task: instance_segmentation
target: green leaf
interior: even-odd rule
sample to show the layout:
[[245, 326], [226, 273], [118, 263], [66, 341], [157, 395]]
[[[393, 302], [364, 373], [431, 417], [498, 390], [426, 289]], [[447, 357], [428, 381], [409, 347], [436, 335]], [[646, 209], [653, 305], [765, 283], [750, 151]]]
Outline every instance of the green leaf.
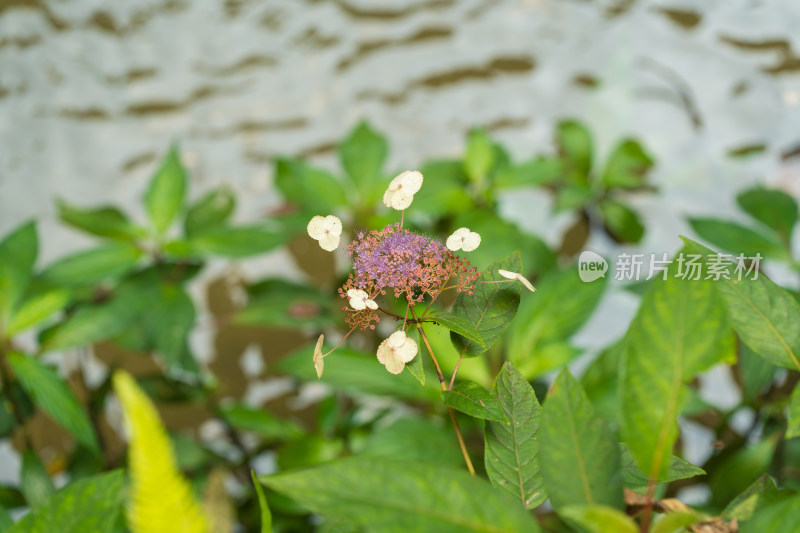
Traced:
[[787, 250], [775, 235], [758, 232], [737, 223], [709, 218], [690, 218], [689, 221], [692, 228], [701, 238], [726, 251], [737, 255], [742, 253], [747, 257], [755, 257], [758, 253], [763, 257], [784, 260], [789, 258]]
[[76, 253], [62, 258], [45, 268], [41, 275], [42, 279], [51, 284], [70, 287], [96, 284], [110, 278], [120, 277], [134, 268], [142, 254], [141, 250], [134, 246], [127, 243], [113, 243], [108, 245]]
[[[625, 487], [635, 491], [640, 492], [647, 488], [649, 480], [648, 476], [639, 469], [629, 447], [625, 443], [620, 443], [621, 454], [622, 474]], [[704, 470], [676, 456], [671, 456], [668, 468], [665, 474], [657, 479], [657, 483], [667, 483], [678, 480], [690, 478], [707, 474]]]
[[22, 454], [22, 459], [20, 479], [20, 487], [23, 494], [28, 505], [32, 508], [36, 507], [56, 492], [51, 479], [43, 464], [37, 455], [33, 451], [25, 449]]
[[776, 448], [781, 436], [780, 432], [775, 432], [750, 445], [744, 447], [724, 456], [715, 464], [708, 477], [708, 484], [711, 494], [710, 505], [715, 508], [722, 508], [750, 486], [773, 464]]
[[485, 344], [481, 336], [471, 323], [463, 317], [451, 312], [439, 310], [433, 310], [427, 314], [425, 318], [432, 320], [438, 324], [464, 337], [485, 347]]
[[261, 484], [253, 470], [251, 470], [251, 477], [254, 484], [259, 505], [261, 522], [261, 533], [272, 533], [272, 515]]
[[554, 381], [542, 410], [540, 465], [546, 489], [553, 507], [558, 511], [565, 506], [574, 504], [587, 505], [604, 505], [623, 509], [623, 485], [621, 473], [620, 451], [614, 433], [604, 421], [594, 415], [593, 409], [580, 385], [565, 368]]
[[722, 517], [726, 519], [736, 519], [740, 521], [749, 520], [757, 509], [777, 500], [781, 496], [774, 481], [768, 474], [762, 474], [757, 480], [728, 504], [722, 513]]
[[800, 496], [794, 495], [780, 500], [764, 507], [759, 507], [750, 519], [739, 524], [739, 533], [778, 533], [794, 531], [800, 521]]
[[536, 533], [539, 529], [535, 520], [504, 493], [495, 490], [487, 483], [462, 471], [438, 467], [427, 463], [393, 461], [385, 458], [354, 457], [303, 470], [259, 478], [268, 487], [292, 497], [313, 511], [329, 518], [352, 520], [372, 532], [436, 531], [441, 533], [470, 531], [483, 532]]
[[521, 164], [510, 167], [497, 174], [493, 181], [494, 188], [512, 188], [528, 186], [539, 186], [553, 183], [564, 174], [562, 161], [554, 157], [536, 156], [530, 160]]
[[599, 207], [603, 220], [604, 226], [608, 234], [618, 243], [636, 243], [640, 241], [644, 234], [645, 230], [636, 212], [631, 209], [628, 205], [618, 201], [607, 199], [602, 202]]
[[13, 522], [8, 512], [4, 507], [0, 505], [0, 533], [5, 533], [13, 526]]
[[136, 311], [136, 308], [129, 306], [129, 298], [123, 298], [116, 296], [109, 302], [97, 305], [80, 308], [63, 322], [53, 327], [43, 331], [40, 335], [41, 351], [55, 351], [64, 350], [81, 346], [87, 346], [103, 340], [111, 338], [123, 331], [131, 322]]
[[[797, 352], [800, 347], [800, 323], [797, 319], [800, 314], [800, 304], [794, 296], [759, 273], [756, 280], [752, 274], [747, 274], [739, 278], [733, 263], [724, 262], [725, 272], [729, 279], [722, 279], [714, 284], [726, 308], [731, 325], [742, 340], [759, 355], [777, 366], [800, 370], [800, 359]], [[715, 255], [713, 251], [689, 239], [682, 237], [688, 249], [696, 254]]]
[[774, 189], [767, 189], [759, 186], [745, 190], [737, 196], [737, 202], [742, 209], [750, 215], [776, 232], [786, 243], [790, 242], [793, 229], [798, 219], [798, 205], [796, 200], [788, 194], [782, 191]]
[[[321, 380], [337, 389], [353, 395], [369, 394], [430, 402], [439, 402], [441, 391], [438, 382], [433, 386], [422, 388], [413, 376], [404, 372], [399, 375], [390, 374], [378, 361], [374, 353], [364, 353], [342, 345], [332, 354], [325, 358], [325, 371]], [[318, 381], [312, 360], [313, 352], [313, 344], [309, 344], [288, 355], [278, 363], [278, 369], [305, 381]], [[329, 350], [334, 346], [324, 345], [323, 352]]]
[[253, 324], [294, 328], [307, 327], [319, 328], [339, 324], [335, 317], [338, 310], [329, 295], [320, 292], [318, 288], [279, 279], [266, 279], [248, 288], [250, 296], [247, 305], [234, 315], [233, 322], [237, 324]]
[[17, 227], [0, 242], [0, 334], [11, 320], [14, 312], [24, 294], [31, 276], [38, 253], [38, 240], [35, 223], [31, 221]]
[[497, 273], [500, 268], [514, 272], [522, 272], [522, 265], [519, 251], [516, 251], [507, 257], [494, 263], [483, 272], [476, 281], [473, 295], [459, 294], [452, 309], [453, 314], [469, 323], [472, 327], [484, 339], [485, 346], [464, 338], [456, 333], [451, 332], [451, 340], [458, 351], [470, 357], [480, 355], [493, 345], [508, 326], [515, 315], [520, 301], [519, 283], [484, 283], [488, 281], [508, 281]]
[[276, 229], [259, 225], [252, 226], [226, 227], [215, 227], [192, 237], [189, 241], [190, 247], [195, 253], [212, 254], [235, 258], [245, 257], [265, 253], [283, 244], [288, 237]]
[[785, 436], [786, 439], [788, 439], [800, 436], [800, 386], [796, 385], [791, 395], [788, 413], [788, 424]]
[[11, 337], [37, 324], [46, 319], [56, 312], [61, 310], [70, 302], [71, 294], [69, 290], [61, 288], [48, 288], [46, 289], [29, 292], [22, 301], [8, 326], [8, 335]]
[[577, 269], [573, 266], [560, 270], [551, 272], [537, 283], [537, 293], [523, 300], [517, 313], [517, 319], [512, 323], [508, 338], [508, 351], [510, 359], [525, 377], [530, 379], [568, 362], [569, 358], [576, 355], [575, 351], [565, 350], [565, 342], [580, 329], [593, 314], [603, 295], [607, 284], [607, 276], [590, 283], [583, 283], [579, 278]]
[[710, 280], [692, 280], [676, 277], [674, 268], [670, 268], [667, 279], [656, 278], [646, 292], [636, 316], [628, 330], [621, 368], [621, 432], [640, 468], [649, 478], [658, 479], [665, 476], [678, 430], [677, 418], [686, 399], [684, 384], [692, 379], [700, 372], [732, 356], [734, 352], [734, 338], [726, 323], [724, 310]]
[[745, 403], [750, 403], [765, 389], [773, 383], [778, 367], [769, 362], [757, 354], [744, 343], [739, 343], [738, 375], [742, 385], [742, 389], [743, 399]]
[[295, 439], [303, 434], [302, 429], [296, 424], [288, 420], [278, 418], [263, 409], [259, 409], [237, 403], [221, 407], [221, 415], [230, 425], [239, 430], [253, 432], [265, 439], [272, 441], [283, 441]]
[[173, 370], [195, 371], [194, 364], [187, 365], [188, 349], [188, 336], [195, 323], [196, 313], [194, 305], [190, 297], [180, 285], [164, 283], [159, 288], [159, 295], [158, 302], [145, 318], [145, 327], [150, 332], [155, 350], [161, 355], [168, 366]]
[[485, 428], [485, 467], [491, 483], [519, 499], [526, 509], [535, 508], [546, 500], [547, 496], [544, 490], [538, 459], [540, 448], [539, 443], [540, 407], [532, 387], [510, 362], [506, 362], [495, 380], [493, 390], [509, 423], [487, 422]]
[[19, 382], [37, 405], [74, 436], [81, 444], [94, 451], [99, 452], [99, 445], [91, 423], [86, 413], [65, 383], [52, 368], [44, 366], [39, 360], [15, 352], [8, 354], [8, 359]]
[[495, 163], [495, 151], [491, 141], [486, 133], [483, 129], [475, 129], [470, 132], [468, 136], [466, 150], [463, 161], [463, 167], [466, 174], [472, 182], [483, 182], [488, 176]]
[[111, 472], [72, 482], [35, 508], [18, 522], [8, 533], [103, 533], [114, 531], [114, 526], [121, 507], [121, 498], [123, 475], [121, 469]]
[[121, 211], [113, 207], [105, 207], [86, 209], [73, 206], [62, 200], [57, 200], [58, 217], [65, 223], [94, 235], [111, 238], [116, 240], [133, 241], [145, 235], [143, 230], [134, 226]]
[[347, 205], [347, 199], [344, 189], [338, 180], [331, 174], [324, 170], [313, 167], [299, 160], [281, 158], [276, 161], [275, 170], [275, 184], [286, 200], [316, 214], [325, 215], [330, 214], [335, 208]]
[[415, 195], [413, 202], [407, 211], [406, 216], [413, 214], [417, 218], [430, 219], [436, 217], [436, 213], [460, 213], [470, 210], [475, 204], [467, 189], [467, 178], [463, 170], [462, 161], [441, 160], [425, 162], [419, 169], [424, 176], [424, 181], [422, 193]]
[[503, 409], [495, 396], [476, 383], [469, 381], [459, 381], [452, 390], [442, 391], [442, 399], [445, 404], [461, 412], [477, 418], [506, 423], [508, 422]]
[[151, 180], [144, 199], [147, 213], [155, 232], [159, 235], [164, 234], [182, 208], [187, 186], [186, 174], [181, 162], [177, 146], [173, 145], [165, 156], [158, 170]]
[[593, 156], [593, 144], [591, 134], [585, 126], [576, 120], [563, 120], [556, 125], [556, 143], [560, 153], [565, 159], [568, 165], [567, 175], [568, 179], [585, 182], [591, 169]]
[[555, 202], [554, 211], [559, 212], [578, 209], [582, 208], [595, 201], [595, 191], [588, 185], [584, 183], [571, 183], [557, 191]]
[[678, 511], [679, 512], [671, 512], [664, 515], [655, 522], [652, 527], [651, 533], [682, 533], [686, 531], [689, 526], [698, 522], [704, 521], [703, 516], [698, 514]]
[[638, 533], [638, 528], [633, 519], [617, 509], [603, 505], [568, 505], [563, 507], [558, 514], [569, 523], [574, 525], [581, 531], [589, 533]]
[[[622, 357], [624, 343], [620, 339], [604, 349], [589, 365], [584, 371], [580, 380], [585, 391], [597, 414], [614, 425], [618, 426], [619, 405], [618, 396], [619, 381], [618, 377], [619, 363]], [[626, 458], [623, 452], [623, 463]]]
[[346, 171], [348, 176], [359, 192], [363, 201], [371, 200], [377, 190], [384, 188], [380, 182], [382, 178], [382, 169], [388, 153], [388, 142], [366, 122], [360, 122], [352, 131], [339, 147], [339, 154], [342, 166]]
[[389, 426], [377, 429], [368, 436], [363, 447], [358, 453], [366, 456], [387, 458], [395, 460], [407, 460], [415, 462], [423, 462], [436, 463], [440, 466], [458, 468], [465, 464], [451, 427], [440, 424], [441, 420], [431, 420], [415, 418], [401, 418]]
[[652, 167], [654, 162], [652, 158], [636, 140], [626, 139], [618, 144], [610, 155], [601, 181], [609, 188], [623, 188], [628, 189], [641, 187], [644, 183], [645, 176]]
[[210, 191], [190, 206], [187, 211], [184, 223], [184, 234], [189, 237], [210, 229], [224, 225], [228, 220], [235, 209], [236, 201], [232, 190], [226, 186], [221, 186]]

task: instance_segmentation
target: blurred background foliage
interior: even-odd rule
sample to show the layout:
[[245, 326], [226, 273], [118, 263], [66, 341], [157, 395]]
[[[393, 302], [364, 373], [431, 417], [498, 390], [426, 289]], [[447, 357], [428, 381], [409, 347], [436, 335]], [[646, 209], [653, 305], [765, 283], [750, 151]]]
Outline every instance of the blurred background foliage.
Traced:
[[[379, 131], [362, 121], [339, 143], [340, 172], [329, 172], [297, 158], [276, 158], [275, 183], [285, 203], [268, 218], [234, 224], [235, 194], [221, 186], [188, 203], [191, 182], [176, 144], [167, 150], [142, 200], [146, 218], [138, 221], [116, 206], [83, 206], [68, 198], [57, 201], [61, 222], [96, 239], [96, 244], [41, 266], [37, 261], [38, 240], [35, 220], [17, 227], [0, 241], [0, 330], [2, 334], [0, 435], [22, 451], [18, 484], [0, 487], [1, 516], [42, 505], [51, 512], [70, 512], [58, 506], [56, 487], [94, 491], [109, 483], [119, 492], [119, 480], [102, 473], [126, 465], [111, 382], [114, 369], [130, 371], [167, 420], [177, 460], [218, 531], [259, 530], [263, 516], [249, 473], [289, 472], [353, 456], [366, 462], [330, 464], [330, 482], [385, 461], [401, 459], [458, 468], [462, 461], [434, 380], [421, 385], [407, 372], [393, 377], [374, 358], [378, 337], [356, 334], [330, 357], [319, 385], [312, 364], [313, 340], [322, 332], [334, 340], [344, 332], [342, 305], [336, 290], [350, 269], [345, 255], [321, 252], [304, 232], [311, 215], [340, 215], [348, 235], [396, 221], [379, 201], [389, 179], [403, 168], [387, 168], [388, 142]], [[440, 239], [462, 225], [482, 234], [482, 245], [468, 257], [480, 270], [517, 249], [538, 293], [524, 297], [506, 335], [482, 357], [465, 359], [458, 376], [489, 389], [506, 361], [511, 361], [542, 402], [556, 372], [571, 364], [594, 412], [613, 430], [619, 429], [622, 340], [587, 358], [573, 339], [595, 313], [614, 274], [588, 284], [577, 277], [576, 255], [596, 231], [621, 244], [636, 245], [647, 230], [629, 200], [634, 195], [659, 195], [647, 176], [656, 163], [637, 139], [620, 139], [607, 154], [598, 152], [588, 127], [573, 118], [556, 124], [551, 154], [532, 154], [518, 163], [482, 129], [469, 132], [462, 158], [423, 162], [424, 186], [406, 215], [407, 225]], [[707, 486], [710, 492], [697, 508], [717, 516], [754, 482], [765, 492], [800, 488], [798, 439], [782, 439], [800, 433], [785, 411], [798, 376], [760, 357], [746, 344], [719, 341], [720, 358], [730, 364], [742, 401], [728, 410], [704, 402], [698, 378], [690, 380], [680, 419], [706, 428], [714, 451], [695, 467], [676, 456], [658, 491], [659, 498]], [[689, 221], [697, 235], [720, 250], [756, 254], [798, 270], [791, 246], [798, 202], [782, 191], [757, 187], [739, 193], [737, 203], [753, 219], [749, 225], [695, 216]], [[237, 261], [281, 249], [288, 249], [302, 275], [248, 279], [238, 274], [208, 287], [212, 324], [198, 323], [197, 301], [189, 286], [211, 263]], [[353, 531], [359, 528], [335, 513], [322, 518], [307, 511], [326, 505], [302, 496], [281, 476], [265, 483], [274, 531]], [[554, 209], [574, 218], [554, 248], [499, 213], [498, 193], [533, 189], [552, 195]], [[258, 406], [235, 390], [242, 383], [220, 371], [219, 360], [253, 342], [269, 358], [261, 376], [283, 376], [282, 386], [296, 393], [294, 400]], [[447, 375], [459, 360], [447, 329], [431, 324], [427, 333]], [[475, 464], [483, 470], [483, 421], [464, 415], [459, 419]], [[35, 433], [35, 419], [48, 418], [47, 432], [56, 425], [69, 442], [58, 455], [41, 456], [42, 436]], [[626, 488], [643, 491], [648, 477], [637, 469], [634, 450], [622, 454]], [[198, 359], [188, 339], [205, 328], [207, 342], [223, 350], [212, 365]], [[111, 497], [97, 512], [121, 531], [127, 526], [118, 501]], [[546, 511], [538, 517], [546, 531], [569, 531], [559, 506], [559, 517]], [[75, 354], [73, 365], [61, 371], [49, 364], [57, 353]], [[627, 284], [631, 296], [646, 293], [650, 281]], [[91, 357], [102, 361], [100, 373], [92, 369]], [[749, 413], [747, 428], [736, 420]]]

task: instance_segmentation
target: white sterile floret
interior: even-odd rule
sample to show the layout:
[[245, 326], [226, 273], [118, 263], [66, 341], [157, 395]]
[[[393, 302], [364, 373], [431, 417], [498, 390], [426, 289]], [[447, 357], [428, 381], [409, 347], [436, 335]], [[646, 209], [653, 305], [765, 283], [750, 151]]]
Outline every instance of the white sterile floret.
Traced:
[[342, 224], [340, 219], [332, 214], [325, 217], [321, 216], [314, 216], [308, 224], [307, 229], [308, 235], [319, 242], [320, 247], [324, 250], [328, 251], [332, 251], [338, 248], [342, 231]]
[[356, 310], [363, 310], [367, 308], [374, 310], [378, 308], [377, 304], [374, 300], [370, 299], [368, 293], [362, 290], [356, 289], [351, 289], [346, 292], [349, 299], [350, 306]]
[[410, 362], [416, 356], [418, 349], [417, 343], [406, 335], [403, 331], [397, 331], [381, 343], [377, 351], [377, 357], [380, 363], [384, 364], [386, 368], [390, 373], [397, 374], [401, 373], [406, 363]]
[[453, 234], [449, 236], [446, 242], [446, 247], [452, 251], [464, 250], [462, 251], [469, 252], [474, 250], [481, 244], [481, 237], [478, 233], [470, 231], [467, 227], [463, 227], [456, 230]]
[[536, 291], [535, 287], [521, 274], [501, 269], [498, 269], [498, 274], [508, 279], [517, 280], [521, 282], [526, 288], [532, 292]]
[[323, 374], [324, 366], [324, 358], [321, 351], [324, 340], [324, 334], [321, 334], [316, 344], [314, 352], [313, 361], [316, 372], [319, 380]]
[[409, 207], [413, 200], [414, 195], [420, 190], [423, 180], [423, 175], [418, 171], [405, 171], [394, 178], [390, 183], [383, 197], [383, 201], [386, 206], [398, 210], [403, 210]]

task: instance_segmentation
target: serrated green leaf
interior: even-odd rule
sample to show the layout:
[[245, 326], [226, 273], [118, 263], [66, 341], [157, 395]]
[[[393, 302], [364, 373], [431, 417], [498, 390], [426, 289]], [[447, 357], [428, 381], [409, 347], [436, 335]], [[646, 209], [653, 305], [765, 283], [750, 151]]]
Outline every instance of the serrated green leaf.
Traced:
[[712, 218], [690, 218], [689, 221], [692, 228], [698, 236], [723, 250], [737, 255], [741, 253], [748, 257], [755, 256], [760, 253], [762, 257], [784, 260], [788, 258], [788, 252], [776, 235], [765, 232], [759, 232], [734, 222], [725, 221]]
[[22, 454], [22, 460], [20, 478], [20, 488], [29, 507], [34, 508], [38, 506], [56, 492], [52, 481], [47, 471], [39, 457], [32, 450], [24, 450]]
[[758, 508], [752, 516], [739, 524], [739, 533], [778, 533], [794, 531], [800, 521], [800, 496], [795, 494], [785, 497], [774, 503]]
[[484, 341], [484, 346], [451, 332], [451, 340], [458, 351], [469, 357], [480, 355], [493, 345], [508, 326], [515, 315], [520, 301], [519, 283], [507, 283], [507, 279], [498, 274], [499, 269], [515, 272], [522, 272], [522, 264], [519, 251], [516, 251], [507, 257], [494, 263], [480, 274], [476, 281], [473, 296], [463, 293], [459, 294], [452, 309], [454, 315], [468, 322]]
[[31, 221], [17, 227], [0, 241], [0, 334], [6, 329], [6, 325], [11, 321], [16, 308], [23, 296], [31, 278], [33, 269], [38, 253], [38, 240], [35, 222]]
[[181, 162], [177, 146], [173, 145], [163, 159], [159, 168], [151, 180], [144, 199], [147, 213], [153, 228], [157, 234], [161, 235], [165, 233], [183, 206], [187, 185], [186, 173]]
[[112, 532], [121, 507], [123, 476], [121, 469], [111, 472], [79, 480], [71, 483], [50, 497], [20, 520], [8, 533], [104, 533]]
[[383, 165], [388, 154], [388, 144], [384, 137], [365, 122], [360, 122], [351, 132], [339, 147], [339, 154], [341, 163], [351, 181], [359, 192], [363, 201], [371, 200], [378, 190], [385, 188], [381, 183]]
[[[625, 487], [636, 491], [640, 491], [647, 488], [649, 481], [649, 477], [639, 469], [629, 447], [625, 443], [620, 443], [622, 472], [623, 479]], [[667, 483], [678, 480], [690, 478], [707, 474], [704, 470], [676, 456], [671, 456], [668, 468], [665, 474], [656, 481], [659, 483]]]
[[588, 533], [638, 533], [639, 529], [633, 519], [617, 509], [603, 505], [567, 505], [560, 510], [558, 514], [569, 523], [574, 525], [581, 531]]
[[436, 531], [440, 533], [474, 531], [486, 532], [533, 533], [539, 531], [536, 521], [507, 495], [495, 490], [487, 483], [462, 471], [413, 462], [394, 461], [384, 458], [352, 457], [309, 469], [260, 477], [261, 481], [272, 489], [294, 498], [313, 511], [330, 518], [352, 520], [372, 532]]
[[[523, 300], [517, 313], [517, 318], [512, 325], [508, 337], [508, 351], [510, 359], [526, 378], [532, 378], [567, 362], [564, 358], [578, 354], [564, 343], [582, 327], [591, 316], [603, 296], [607, 282], [605, 277], [590, 283], [584, 283], [580, 279], [576, 268], [572, 267], [550, 273], [537, 283], [537, 294]], [[560, 354], [552, 350], [560, 348]]]
[[565, 368], [556, 379], [549, 392], [542, 411], [540, 437], [541, 441], [540, 466], [546, 489], [552, 505], [558, 511], [567, 505], [605, 505], [616, 508], [623, 508], [623, 488], [619, 447], [614, 433], [605, 421], [595, 416], [593, 410], [580, 385]]
[[494, 165], [495, 161], [495, 151], [491, 141], [486, 133], [484, 129], [475, 129], [470, 132], [468, 136], [466, 149], [463, 160], [463, 167], [466, 174], [471, 181], [476, 182], [480, 182], [486, 179]]
[[227, 257], [240, 258], [265, 253], [283, 244], [287, 238], [285, 234], [275, 228], [260, 226], [222, 227], [214, 227], [194, 236], [188, 241], [191, 248], [194, 252], [220, 255]]
[[643, 185], [646, 173], [652, 168], [654, 162], [652, 158], [636, 140], [626, 138], [615, 147], [608, 159], [602, 181], [608, 188], [637, 188]]
[[239, 403], [221, 407], [221, 415], [230, 425], [239, 430], [248, 431], [258, 434], [262, 438], [272, 441], [280, 441], [291, 440], [302, 435], [303, 431], [298, 425], [288, 420], [278, 418], [263, 409], [254, 408]]
[[593, 143], [591, 135], [587, 128], [581, 123], [575, 120], [561, 120], [556, 127], [556, 142], [559, 152], [568, 164], [567, 176], [570, 180], [585, 181], [592, 167], [593, 151]]
[[275, 163], [275, 184], [286, 200], [301, 207], [305, 210], [317, 214], [327, 215], [333, 212], [335, 208], [347, 205], [346, 191], [336, 177], [324, 170], [313, 167], [301, 161], [293, 159], [280, 158]]
[[47, 288], [28, 293], [19, 305], [11, 321], [8, 326], [8, 336], [13, 336], [39, 323], [58, 311], [62, 310], [70, 301], [71, 295], [69, 290], [61, 288]]
[[253, 470], [251, 470], [251, 477], [254, 484], [258, 502], [259, 504], [261, 527], [261, 533], [272, 533], [272, 515], [266, 498], [262, 486]]
[[649, 478], [660, 479], [666, 474], [678, 429], [677, 418], [686, 399], [684, 384], [715, 364], [730, 358], [735, 349], [734, 338], [726, 323], [724, 310], [710, 280], [692, 280], [676, 277], [676, 270], [670, 267], [666, 281], [659, 278], [652, 283], [642, 300], [641, 306], [627, 333], [621, 369], [620, 411], [623, 440], [628, 444], [640, 468]]
[[71, 391], [53, 369], [45, 366], [36, 359], [15, 352], [8, 354], [8, 359], [19, 382], [37, 405], [74, 436], [81, 444], [94, 451], [99, 451], [99, 445], [93, 428], [87, 415]]
[[129, 243], [114, 243], [105, 246], [83, 251], [61, 258], [44, 269], [41, 275], [43, 280], [54, 285], [70, 287], [95, 284], [110, 278], [120, 277], [134, 268], [142, 254], [141, 250]]
[[509, 423], [487, 422], [485, 426], [485, 467], [491, 483], [517, 498], [526, 509], [533, 509], [545, 501], [547, 497], [540, 472], [539, 461], [540, 446], [539, 439], [540, 417], [541, 409], [532, 387], [514, 367], [512, 363], [506, 362], [495, 380], [493, 390]]
[[637, 213], [627, 205], [619, 201], [608, 199], [600, 203], [600, 212], [603, 219], [604, 226], [608, 234], [618, 243], [636, 243], [640, 241], [644, 234], [645, 230], [641, 222]]
[[236, 201], [232, 190], [226, 186], [221, 186], [210, 191], [190, 206], [187, 211], [184, 223], [184, 231], [187, 238], [200, 233], [225, 224], [235, 209]]
[[478, 343], [482, 348], [486, 346], [481, 336], [470, 322], [461, 316], [454, 313], [441, 310], [435, 310], [426, 314], [426, 318], [432, 320], [438, 324], [474, 342]]
[[[714, 287], [720, 295], [726, 309], [731, 325], [742, 340], [756, 353], [775, 365], [800, 370], [800, 358], [797, 353], [800, 348], [800, 321], [796, 319], [800, 314], [800, 305], [793, 295], [774, 283], [760, 272], [755, 280], [753, 274], [746, 274], [740, 277], [736, 273], [736, 267], [730, 262], [724, 262], [724, 270], [729, 279], [722, 279], [714, 283]], [[688, 249], [694, 253], [706, 256], [716, 255], [713, 251], [689, 239], [682, 237]]]
[[722, 517], [728, 519], [736, 519], [740, 521], [744, 521], [751, 518], [757, 508], [765, 506], [779, 498], [779, 491], [773, 479], [767, 474], [762, 474], [757, 480], [728, 504], [722, 513]]
[[69, 204], [61, 199], [57, 203], [59, 219], [69, 225], [94, 235], [120, 240], [133, 241], [146, 235], [143, 229], [135, 227], [121, 211], [114, 207], [105, 207], [84, 209]]
[[792, 231], [798, 219], [798, 205], [796, 200], [785, 192], [775, 189], [767, 189], [759, 186], [741, 192], [737, 197], [737, 202], [742, 209], [757, 220], [773, 230], [787, 243], [791, 241]]
[[447, 390], [442, 392], [442, 399], [445, 405], [471, 416], [482, 419], [506, 423], [508, 422], [503, 409], [495, 396], [476, 383], [469, 381], [461, 381], [456, 383], [452, 390]]

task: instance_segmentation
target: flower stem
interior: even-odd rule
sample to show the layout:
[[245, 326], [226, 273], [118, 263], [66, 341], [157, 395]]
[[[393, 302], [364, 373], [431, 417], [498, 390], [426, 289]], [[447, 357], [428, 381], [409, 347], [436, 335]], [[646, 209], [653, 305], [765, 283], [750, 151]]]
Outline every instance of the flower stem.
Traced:
[[[475, 470], [468, 453], [464, 439], [459, 427], [454, 410], [448, 406], [448, 410], [455, 429], [460, 448], [466, 464], [467, 468], [471, 475], [475, 476]], [[441, 369], [421, 324], [417, 324], [417, 328], [423, 341], [434, 364], [441, 387], [443, 391], [448, 391], [447, 386]], [[415, 320], [418, 320], [412, 307], [411, 312]]]

